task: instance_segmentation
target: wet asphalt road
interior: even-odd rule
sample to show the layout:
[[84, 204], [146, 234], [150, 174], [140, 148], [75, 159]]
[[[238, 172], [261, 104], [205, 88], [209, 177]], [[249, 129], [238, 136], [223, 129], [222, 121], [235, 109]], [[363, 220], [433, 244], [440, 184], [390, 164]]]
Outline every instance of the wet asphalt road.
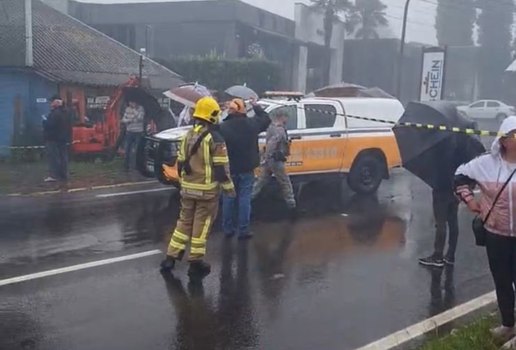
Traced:
[[[161, 259], [159, 255], [68, 273], [0, 287], [0, 349], [89, 349], [180, 349], [184, 350], [225, 349], [354, 349], [485, 293], [493, 289], [484, 251], [474, 246], [470, 226], [472, 217], [462, 207], [460, 213], [461, 232], [455, 269], [431, 270], [418, 266], [417, 258], [432, 252], [433, 240], [433, 225], [430, 190], [417, 179], [401, 170], [384, 183], [376, 196], [367, 197], [352, 195], [348, 189], [335, 183], [311, 184], [302, 191], [300, 202], [305, 214], [294, 224], [287, 220], [282, 202], [274, 198], [274, 191], [257, 202], [253, 221], [254, 239], [248, 242], [227, 241], [217, 232], [210, 237], [208, 259], [212, 264], [212, 274], [201, 284], [190, 284], [186, 276], [186, 266], [180, 266], [174, 276], [161, 276], [157, 267]], [[103, 198], [101, 191], [48, 197], [0, 199], [0, 280], [16, 276], [146, 251], [165, 248], [178, 214], [178, 205], [170, 190]]]
[[[293, 224], [285, 218], [283, 204], [273, 198], [259, 200], [253, 224], [255, 239], [249, 242], [225, 241], [218, 232], [210, 238], [208, 260], [212, 263], [213, 273], [205, 279], [203, 285], [190, 285], [186, 276], [186, 266], [181, 266], [175, 275], [164, 278], [158, 271], [159, 255], [0, 287], [0, 349], [315, 349], [352, 349], [370, 342], [491, 290], [492, 285], [483, 251], [474, 247], [469, 229], [471, 216], [461, 209], [460, 220], [462, 227], [456, 268], [445, 272], [428, 270], [417, 265], [417, 258], [430, 252], [433, 242], [433, 227], [430, 191], [418, 180], [400, 170], [383, 186], [376, 197], [353, 196], [343, 185], [339, 191], [337, 184], [312, 184], [303, 190], [300, 202], [306, 214]], [[53, 197], [3, 199], [0, 205], [0, 279], [165, 247], [178, 213], [177, 203], [164, 191], [97, 199], [97, 192]]]

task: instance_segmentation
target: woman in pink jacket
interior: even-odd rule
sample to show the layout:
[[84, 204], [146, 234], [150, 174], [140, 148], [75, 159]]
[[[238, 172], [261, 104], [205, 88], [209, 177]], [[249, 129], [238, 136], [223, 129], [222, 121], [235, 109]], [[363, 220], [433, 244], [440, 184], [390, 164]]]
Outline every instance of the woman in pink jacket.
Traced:
[[[490, 268], [495, 284], [498, 304], [502, 318], [502, 325], [491, 330], [494, 335], [504, 340], [512, 340], [507, 344], [507, 348], [516, 348], [516, 338], [514, 309], [515, 305], [516, 267], [516, 176], [513, 177], [493, 207], [495, 198], [516, 169], [516, 115], [506, 119], [502, 124], [499, 132], [505, 136], [497, 138], [492, 145], [491, 152], [481, 156], [458, 168], [456, 172], [456, 192], [472, 212], [479, 214], [485, 219], [489, 210], [494, 207], [485, 225], [488, 234], [486, 240], [487, 254]], [[478, 199], [474, 197], [473, 188], [478, 185], [483, 195]]]

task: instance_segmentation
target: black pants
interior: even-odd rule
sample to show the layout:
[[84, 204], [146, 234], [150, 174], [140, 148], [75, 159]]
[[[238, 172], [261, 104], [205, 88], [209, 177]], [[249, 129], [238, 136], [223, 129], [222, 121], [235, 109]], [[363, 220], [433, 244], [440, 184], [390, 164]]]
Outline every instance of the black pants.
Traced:
[[513, 327], [515, 323], [514, 309], [515, 305], [515, 292], [514, 288], [516, 281], [516, 238], [512, 237], [507, 237], [495, 234], [488, 233], [486, 241], [487, 252], [490, 268], [495, 284], [498, 304], [502, 319], [502, 325], [509, 327]]
[[433, 208], [436, 225], [436, 233], [434, 249], [434, 256], [442, 259], [444, 256], [444, 249], [448, 231], [448, 250], [446, 256], [448, 258], [454, 260], [456, 250], [459, 231], [458, 224], [458, 210], [459, 202], [451, 190], [448, 192], [433, 192]]
[[46, 146], [47, 148], [47, 154], [49, 165], [49, 172], [51, 177], [58, 180], [63, 181], [67, 181], [68, 177], [68, 147], [66, 143], [60, 142], [54, 142], [48, 141]]

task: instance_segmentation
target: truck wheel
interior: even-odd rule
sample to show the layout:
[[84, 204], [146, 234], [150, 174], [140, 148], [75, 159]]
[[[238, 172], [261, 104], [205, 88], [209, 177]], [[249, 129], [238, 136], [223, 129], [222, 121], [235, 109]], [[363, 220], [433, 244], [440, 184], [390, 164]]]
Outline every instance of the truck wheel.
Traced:
[[385, 166], [380, 158], [373, 155], [367, 154], [359, 157], [354, 163], [348, 177], [348, 185], [353, 191], [359, 194], [370, 194], [375, 193], [380, 185], [383, 178]]

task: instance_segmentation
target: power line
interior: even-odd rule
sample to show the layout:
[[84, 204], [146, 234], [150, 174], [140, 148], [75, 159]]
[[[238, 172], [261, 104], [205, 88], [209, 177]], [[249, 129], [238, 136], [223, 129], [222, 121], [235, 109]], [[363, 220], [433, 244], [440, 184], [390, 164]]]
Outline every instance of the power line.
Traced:
[[[420, 13], [426, 15], [430, 14], [428, 13], [430, 12], [419, 9], [416, 9], [410, 8], [409, 12], [410, 11], [412, 13]], [[403, 11], [404, 10], [404, 6], [402, 6], [390, 5], [389, 7], [395, 8], [399, 9]]]
[[[456, 9], [475, 8], [473, 9], [483, 10], [484, 8], [479, 6], [474, 3], [456, 3], [458, 2], [450, 3], [440, 3], [429, 0], [420, 0], [418, 1], [438, 6], [442, 6]], [[510, 1], [511, 2], [500, 2], [496, 0], [482, 0], [482, 1], [490, 3], [494, 6], [505, 6], [514, 8], [515, 6], [514, 2]]]
[[[435, 28], [434, 27], [435, 25], [434, 23], [424, 22], [415, 21], [410, 19], [408, 19], [407, 22], [408, 23], [422, 26]], [[385, 14], [386, 17], [398, 20], [403, 21], [403, 19], [404, 18], [391, 15], [389, 15]]]

